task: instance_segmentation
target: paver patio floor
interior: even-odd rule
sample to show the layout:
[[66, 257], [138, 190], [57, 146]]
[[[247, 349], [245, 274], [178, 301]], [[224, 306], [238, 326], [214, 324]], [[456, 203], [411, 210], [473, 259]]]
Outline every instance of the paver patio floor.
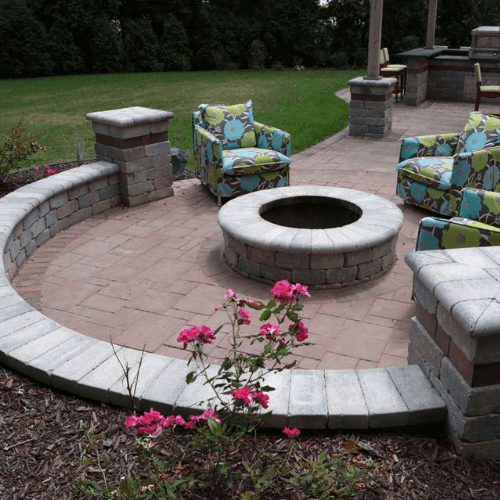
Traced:
[[[117, 344], [179, 358], [187, 359], [189, 355], [176, 340], [178, 333], [189, 326], [205, 324], [214, 328], [225, 321], [225, 312], [213, 310], [223, 300], [226, 289], [231, 288], [237, 295], [268, 301], [270, 286], [241, 277], [228, 268], [222, 258], [223, 238], [217, 222], [218, 207], [213, 196], [195, 179], [174, 182], [175, 196], [135, 208], [119, 207], [69, 228], [39, 248], [23, 265], [14, 282], [16, 289], [28, 302], [59, 323], [80, 333]], [[427, 101], [417, 108], [396, 104], [394, 108], [392, 133], [382, 141], [351, 137], [344, 131], [303, 152], [292, 157], [291, 183], [345, 187], [373, 193], [394, 202], [404, 212], [404, 222], [397, 245], [398, 259], [389, 272], [370, 283], [338, 290], [313, 291], [311, 299], [304, 300], [304, 314], [313, 346], [299, 348], [292, 356], [300, 369], [355, 369], [406, 365], [409, 320], [416, 313], [411, 298], [412, 274], [404, 262], [404, 255], [414, 248], [419, 220], [430, 213], [416, 207], [405, 206], [395, 194], [396, 172], [401, 137], [461, 131], [473, 107], [471, 103]], [[229, 346], [229, 329], [225, 327], [209, 350], [212, 363], [223, 359]], [[256, 333], [260, 324], [257, 320], [247, 327], [247, 333]], [[255, 347], [245, 343], [243, 349], [251, 353]], [[485, 111], [495, 112], [494, 106], [485, 105]], [[348, 100], [349, 90], [338, 93]]]

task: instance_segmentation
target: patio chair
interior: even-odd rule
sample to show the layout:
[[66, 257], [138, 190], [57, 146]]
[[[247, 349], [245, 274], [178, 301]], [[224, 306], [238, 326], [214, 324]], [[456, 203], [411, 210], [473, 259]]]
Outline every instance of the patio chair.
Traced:
[[461, 192], [459, 217], [454, 217], [449, 220], [431, 217], [424, 218], [420, 222], [416, 246], [416, 250], [432, 250], [491, 246], [500, 246], [500, 194], [495, 192], [466, 188]]
[[475, 63], [474, 68], [475, 72], [476, 86], [476, 92], [475, 111], [478, 111], [480, 104], [480, 102], [483, 97], [490, 98], [500, 98], [500, 86], [490, 85], [488, 86], [482, 85], [481, 69], [479, 63]]
[[383, 48], [380, 52], [380, 62], [381, 66], [380, 70], [381, 76], [386, 77], [395, 77], [397, 81], [393, 92], [396, 96], [396, 103], [398, 100], [398, 95], [401, 94], [401, 101], [406, 94], [407, 66], [405, 65], [390, 64], [389, 57], [389, 53], [387, 48]]
[[276, 128], [254, 121], [252, 105], [252, 100], [242, 104], [228, 106], [201, 104], [198, 111], [192, 112], [195, 170], [201, 181], [217, 198], [218, 206], [222, 198], [232, 197], [258, 190], [289, 186], [289, 170], [291, 151], [291, 143], [290, 134]]
[[469, 187], [494, 191], [499, 186], [500, 152], [500, 117], [490, 116], [477, 112], [472, 112], [463, 131], [458, 133], [415, 137], [403, 139], [401, 146], [399, 163], [397, 167], [397, 194], [407, 203], [447, 216], [458, 216], [460, 198], [462, 189]]

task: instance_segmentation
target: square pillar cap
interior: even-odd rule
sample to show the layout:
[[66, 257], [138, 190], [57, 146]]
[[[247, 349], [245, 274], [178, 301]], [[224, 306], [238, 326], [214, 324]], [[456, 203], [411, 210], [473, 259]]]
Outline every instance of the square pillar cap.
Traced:
[[136, 106], [138, 107], [133, 107], [96, 112], [88, 113], [85, 118], [96, 123], [122, 128], [142, 125], [148, 123], [161, 122], [174, 118], [174, 114], [168, 111], [160, 110]]

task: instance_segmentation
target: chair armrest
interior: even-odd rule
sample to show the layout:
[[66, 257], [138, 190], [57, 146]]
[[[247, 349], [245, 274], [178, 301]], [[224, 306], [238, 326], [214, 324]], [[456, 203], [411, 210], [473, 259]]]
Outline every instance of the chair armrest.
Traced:
[[471, 152], [457, 154], [454, 159], [451, 178], [450, 201], [450, 216], [458, 216], [459, 210], [459, 203], [463, 189], [467, 187], [492, 191], [500, 190], [500, 146]]
[[223, 163], [218, 161], [223, 159], [222, 143], [212, 134], [197, 124], [194, 124], [194, 135], [193, 135], [195, 155], [200, 155], [201, 165], [210, 165], [213, 167], [217, 166], [216, 163], [220, 163], [220, 168]]
[[453, 156], [456, 152], [458, 144], [460, 133], [450, 133], [448, 134], [443, 134], [424, 136], [412, 137], [403, 139], [401, 145], [399, 162], [415, 157], [434, 156]]
[[460, 202], [459, 216], [475, 220], [485, 224], [491, 225], [500, 228], [500, 194], [497, 192], [488, 191], [480, 189], [467, 188], [462, 191]]
[[264, 149], [271, 149], [280, 153], [290, 158], [291, 154], [291, 139], [290, 134], [274, 127], [268, 126], [255, 121], [254, 124], [254, 129], [256, 134], [257, 144], [258, 147]]

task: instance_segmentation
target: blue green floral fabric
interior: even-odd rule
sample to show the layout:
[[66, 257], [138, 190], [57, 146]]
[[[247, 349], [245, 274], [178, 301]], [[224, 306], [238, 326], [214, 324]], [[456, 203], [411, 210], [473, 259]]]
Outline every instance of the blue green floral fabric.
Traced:
[[475, 151], [496, 146], [500, 146], [500, 118], [484, 114], [480, 112], [471, 112], [468, 121], [459, 137], [459, 152], [462, 153]]
[[204, 124], [204, 128], [218, 139], [221, 143], [223, 149], [235, 149], [239, 148], [252, 147], [256, 145], [256, 137], [254, 127], [254, 122], [252, 105], [252, 101], [250, 100], [245, 103], [227, 106], [223, 105], [211, 105], [203, 104], [199, 106]]
[[208, 186], [211, 192], [219, 198], [236, 196], [257, 190], [289, 186], [289, 169], [291, 150], [291, 143], [290, 134], [281, 130], [254, 121], [254, 134], [257, 139], [252, 147], [228, 149], [223, 149], [223, 142], [206, 129], [207, 125], [201, 111], [195, 111], [192, 116], [195, 173], [199, 176], [203, 184]]
[[[423, 136], [412, 138], [407, 138], [402, 141], [400, 152], [400, 162], [397, 168], [397, 194], [406, 202], [443, 215], [458, 216], [459, 207], [458, 201], [465, 186], [478, 189], [495, 190], [500, 183], [500, 141], [497, 147], [459, 153], [461, 134], [443, 134], [432, 136]], [[486, 120], [483, 128], [492, 127], [496, 126], [496, 122]], [[470, 118], [469, 123], [475, 123], [474, 118]], [[481, 115], [479, 112], [471, 115]]]
[[454, 217], [449, 220], [428, 217], [421, 220], [417, 237], [416, 250], [429, 250], [476, 247], [500, 245], [500, 194], [483, 190], [478, 190], [467, 188], [463, 190], [461, 198], [459, 217]]

